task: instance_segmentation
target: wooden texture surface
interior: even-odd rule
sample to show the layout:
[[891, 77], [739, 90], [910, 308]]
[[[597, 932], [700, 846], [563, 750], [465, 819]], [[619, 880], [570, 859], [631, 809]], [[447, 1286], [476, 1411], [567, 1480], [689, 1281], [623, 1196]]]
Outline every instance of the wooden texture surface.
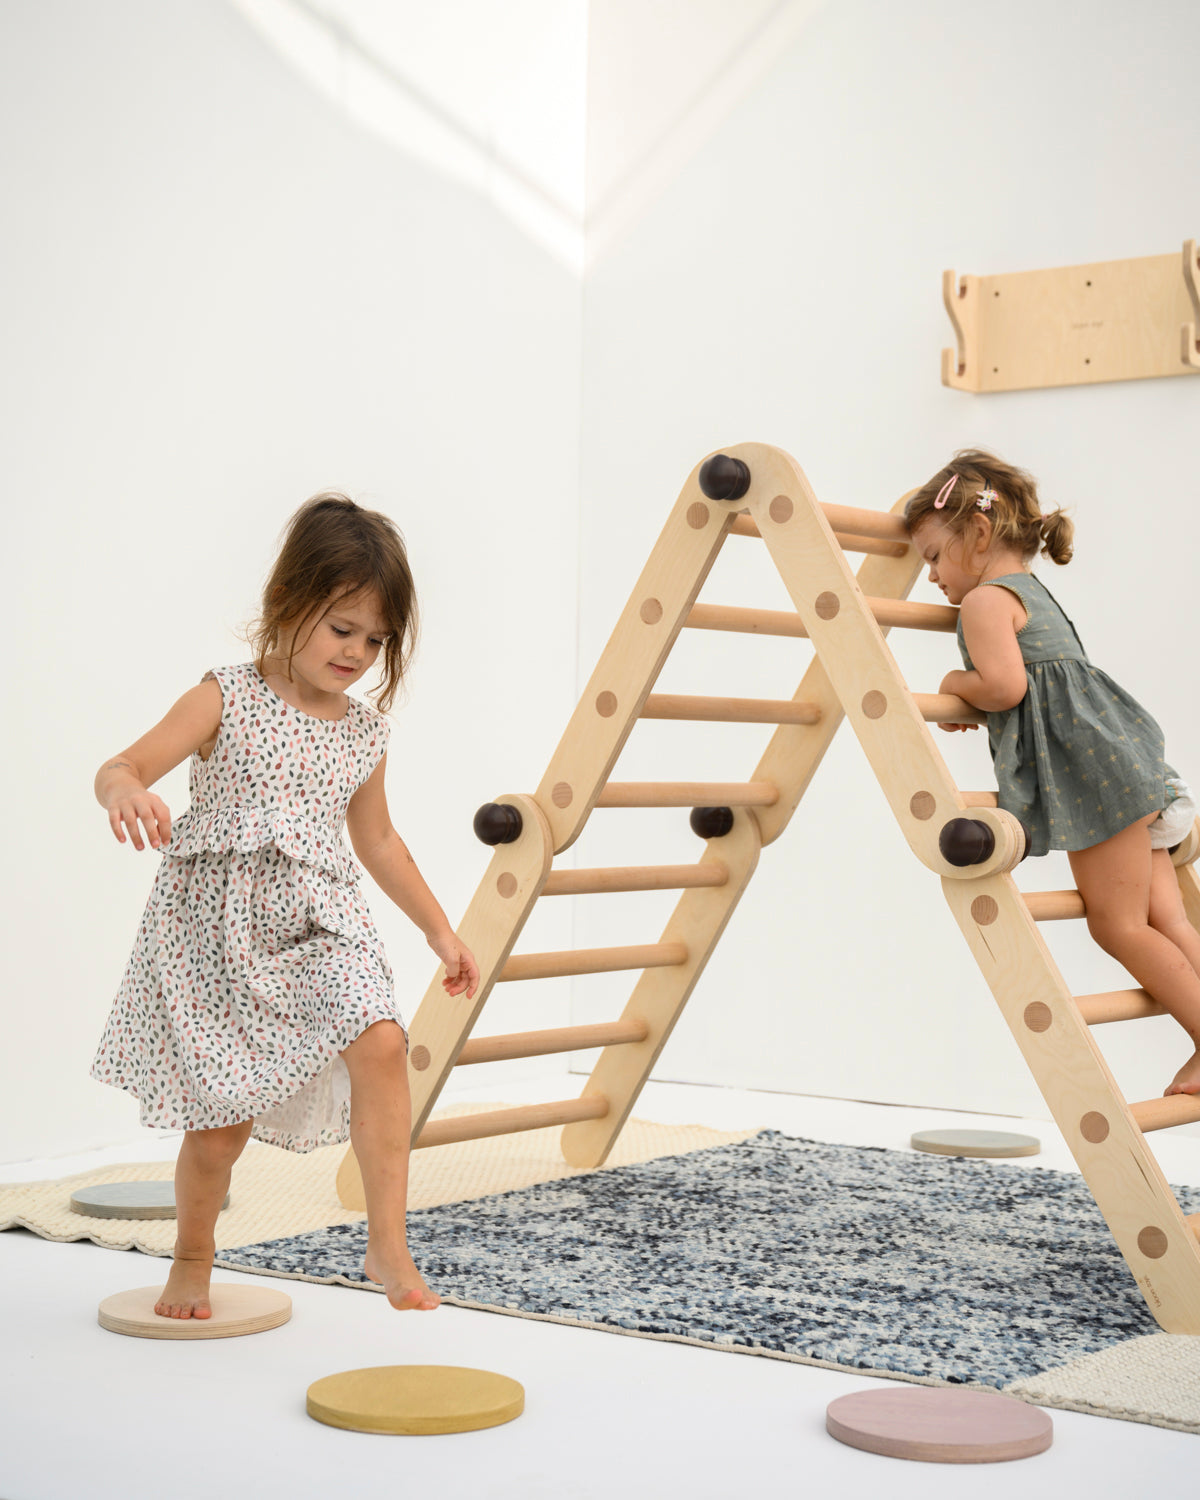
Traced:
[[211, 1288], [212, 1317], [205, 1319], [176, 1319], [157, 1315], [153, 1310], [163, 1290], [162, 1285], [132, 1289], [106, 1298], [99, 1305], [98, 1320], [102, 1328], [124, 1335], [155, 1339], [192, 1340], [241, 1336], [270, 1330], [289, 1321], [293, 1304], [289, 1296], [267, 1285], [215, 1282]]
[[1051, 1447], [1054, 1426], [1047, 1412], [998, 1392], [927, 1387], [889, 1386], [849, 1394], [831, 1402], [826, 1413], [827, 1431], [840, 1442], [875, 1454], [917, 1461], [948, 1463], [984, 1463], [1010, 1461], [1034, 1456]]
[[1010, 874], [998, 873], [980, 882], [943, 878], [944, 893], [984, 977], [1153, 1315], [1165, 1332], [1200, 1335], [1200, 1249], [1130, 1107], [1125, 1100]]
[[1196, 242], [1186, 241], [1181, 253], [1005, 274], [957, 277], [953, 271], [943, 273], [943, 299], [956, 333], [956, 349], [942, 350], [942, 383], [970, 392], [990, 392], [1191, 374], [1200, 363], [1196, 353]]
[[509, 1377], [477, 1369], [450, 1366], [404, 1365], [365, 1368], [337, 1373], [312, 1382], [306, 1394], [307, 1415], [327, 1425], [353, 1431], [401, 1435], [435, 1435], [479, 1430], [511, 1422], [524, 1411], [525, 1388]]
[[603, 1050], [584, 1089], [583, 1098], [599, 1097], [607, 1101], [608, 1111], [603, 1117], [565, 1127], [562, 1140], [564, 1157], [574, 1166], [601, 1166], [621, 1129], [756, 867], [761, 841], [755, 815], [747, 809], [735, 809], [733, 830], [722, 838], [707, 841], [700, 863], [721, 863], [727, 870], [727, 880], [719, 886], [694, 888], [684, 891], [662, 934], [662, 942], [680, 944], [689, 952], [687, 962], [668, 969], [647, 970], [638, 981], [621, 1017], [623, 1021], [639, 1021], [648, 1028], [645, 1041]]

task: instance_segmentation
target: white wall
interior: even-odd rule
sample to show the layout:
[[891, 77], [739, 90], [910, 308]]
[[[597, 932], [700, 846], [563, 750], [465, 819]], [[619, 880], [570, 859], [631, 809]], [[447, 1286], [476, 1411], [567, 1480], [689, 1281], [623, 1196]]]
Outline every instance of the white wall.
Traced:
[[[1049, 577], [1097, 662], [1142, 699], [1167, 729], [1168, 753], [1185, 773], [1200, 778], [1200, 713], [1189, 663], [1198, 617], [1191, 576], [1200, 530], [1193, 483], [1200, 386], [1194, 377], [972, 398], [939, 385], [939, 349], [953, 340], [939, 294], [942, 269], [987, 273], [1172, 252], [1197, 231], [1191, 187], [1200, 168], [1194, 60], [1200, 53], [1200, 11], [1178, 0], [1057, 6], [1023, 0], [1002, 7], [951, 0], [848, 0], [815, 11], [803, 35], [590, 277], [585, 290], [581, 662], [584, 681], [684, 478], [708, 450], [747, 439], [790, 450], [825, 501], [885, 508], [965, 444], [990, 446], [1040, 476], [1044, 501], [1072, 506], [1079, 526], [1077, 562]], [[988, 1111], [1040, 1112], [1042, 1104], [931, 875], [912, 858], [849, 728], [844, 726], [787, 835], [771, 848], [660, 1063], [659, 1078]], [[660, 680], [664, 690], [790, 697], [808, 659], [804, 646], [688, 634]], [[767, 731], [651, 723], [636, 730], [616, 772], [623, 779], [746, 776]], [[684, 814], [608, 813], [593, 819], [587, 863], [696, 857]], [[1159, 1093], [1187, 1053], [1182, 1033], [1167, 1019], [1102, 1033], [1119, 1079], [1134, 1099]], [[594, 900], [577, 912], [576, 942], [652, 941], [672, 902]], [[731, 543], [705, 590], [707, 600], [787, 605], [746, 541]], [[1073, 923], [1045, 931], [1076, 993], [1128, 983]], [[958, 658], [950, 639], [891, 637], [914, 687], [930, 691]], [[982, 734], [937, 740], [962, 786], [994, 786]], [[577, 981], [572, 1008], [580, 1021], [619, 1010], [629, 985], [607, 976]], [[1060, 855], [1019, 872], [1028, 888], [1071, 884]], [[912, 597], [940, 598], [924, 580]]]
[[[217, 0], [12, 0], [0, 10], [3, 130], [0, 187], [7, 221], [0, 252], [8, 314], [3, 365], [8, 576], [17, 608], [5, 695], [5, 974], [0, 1041], [0, 1161], [81, 1149], [134, 1132], [137, 1105], [86, 1076], [159, 857], [116, 844], [91, 790], [96, 767], [146, 731], [209, 666], [249, 658], [234, 630], [251, 614], [285, 519], [309, 493], [331, 484], [394, 516], [407, 537], [424, 608], [424, 645], [393, 735], [388, 787], [394, 820], [454, 921], [487, 862], [469, 827], [474, 807], [502, 791], [531, 787], [573, 703], [575, 586], [576, 529], [579, 281], [482, 199], [357, 129], [295, 74], [238, 12]], [[410, 1016], [437, 964], [406, 920], [377, 892], [371, 897]], [[499, 1030], [562, 1019], [566, 990], [554, 985], [507, 999]], [[186, 766], [160, 786], [174, 811], [187, 805]], [[546, 946], [566, 946], [567, 910], [549, 914]]]
[[[1187, 487], [1200, 386], [1184, 379], [974, 399], [939, 387], [938, 352], [951, 339], [939, 292], [942, 268], [986, 272], [1171, 251], [1196, 230], [1180, 188], [1196, 181], [1195, 11], [1181, 3], [1071, 7], [850, 0], [761, 11], [789, 49], [763, 77], [763, 55], [737, 54], [761, 81], [736, 110], [718, 78], [720, 126], [697, 98], [669, 143], [680, 175], [663, 190], [662, 150], [602, 222], [580, 323], [580, 280], [487, 189], [402, 148], [397, 113], [377, 135], [307, 83], [226, 0], [11, 0], [0, 11], [6, 229], [0, 252], [7, 301], [5, 507], [18, 613], [5, 706], [9, 836], [3, 898], [9, 936], [0, 1027], [0, 1161], [82, 1149], [132, 1132], [137, 1106], [86, 1078], [92, 1052], [134, 934], [156, 858], [116, 846], [90, 790], [95, 767], [146, 729], [209, 665], [247, 658], [234, 631], [251, 614], [282, 523], [308, 492], [333, 483], [394, 515], [407, 535], [425, 607], [425, 641], [389, 756], [392, 814], [453, 919], [464, 909], [487, 859], [469, 831], [473, 808], [502, 791], [532, 790], [682, 480], [705, 451], [747, 438], [775, 442], [795, 454], [823, 499], [884, 507], [964, 442], [988, 443], [1040, 474], [1046, 498], [1076, 507], [1080, 561], [1052, 579], [1095, 655], [1163, 720], [1177, 764], [1200, 777], [1200, 718], [1188, 677], [1197, 523]], [[913, 861], [847, 728], [787, 835], [772, 848], [662, 1061], [659, 1077], [986, 1110], [1039, 1111], [1040, 1101], [929, 875]], [[803, 645], [714, 638], [687, 641], [662, 683], [683, 690], [790, 695], [806, 663]], [[622, 776], [740, 777], [756, 762], [763, 731], [657, 724], [638, 729], [621, 764]], [[523, 949], [653, 939], [672, 901], [655, 895], [547, 903]], [[685, 814], [598, 814], [575, 851], [583, 864], [696, 858]], [[1179, 1034], [1160, 1020], [1104, 1041], [1131, 1096], [1155, 1094], [1179, 1059]], [[624, 96], [598, 87], [647, 41], [627, 0], [592, 0], [593, 101]], [[569, 987], [558, 981], [499, 992], [483, 1030], [565, 1021]], [[373, 903], [411, 1015], [434, 966], [407, 923], [375, 893]], [[783, 592], [743, 543], [719, 564], [708, 598], [785, 605]], [[1115, 987], [1121, 975], [1066, 925], [1047, 934], [1078, 991]], [[933, 687], [955, 654], [943, 637], [894, 643], [915, 686]], [[621, 976], [593, 976], [571, 990], [577, 1020], [614, 1015], [629, 989]], [[978, 737], [938, 741], [965, 785], [990, 783]], [[1066, 869], [1046, 860], [1024, 881], [1064, 886]], [[162, 785], [173, 809], [187, 803], [183, 767]], [[564, 32], [564, 67], [578, 68], [578, 26]], [[513, 140], [500, 119], [475, 138]], [[237, 0], [260, 20], [270, 0]]]

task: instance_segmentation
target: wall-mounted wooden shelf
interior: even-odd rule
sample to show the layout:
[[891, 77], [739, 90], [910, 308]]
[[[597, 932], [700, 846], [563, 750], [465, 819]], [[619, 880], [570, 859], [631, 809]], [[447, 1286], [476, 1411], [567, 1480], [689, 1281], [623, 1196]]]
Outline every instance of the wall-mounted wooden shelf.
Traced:
[[942, 350], [941, 379], [947, 387], [981, 393], [1188, 374], [1200, 371], [1200, 268], [1195, 240], [1187, 240], [1182, 253], [991, 276], [959, 276], [951, 269], [943, 274], [943, 298], [956, 333], [957, 349]]

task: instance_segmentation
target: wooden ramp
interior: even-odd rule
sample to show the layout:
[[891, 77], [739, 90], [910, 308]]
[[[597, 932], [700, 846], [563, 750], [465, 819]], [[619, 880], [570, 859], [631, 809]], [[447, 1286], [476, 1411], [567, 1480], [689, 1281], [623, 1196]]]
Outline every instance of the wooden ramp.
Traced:
[[[956, 697], [910, 693], [884, 638], [891, 627], [954, 632], [958, 610], [905, 599], [922, 565], [899, 520], [903, 497], [888, 513], [819, 504], [795, 461], [779, 449], [747, 443], [705, 460], [688, 479], [535, 793], [506, 795], [478, 811], [475, 832], [496, 850], [458, 931], [477, 956], [482, 979], [474, 999], [447, 999], [436, 976], [411, 1024], [409, 1064], [415, 1148], [561, 1124], [564, 1157], [577, 1167], [603, 1164], [755, 868], [760, 850], [784, 831], [844, 715], [849, 719], [915, 856], [941, 878], [947, 901], [1155, 1318], [1165, 1331], [1200, 1335], [1200, 1227], [1186, 1220], [1145, 1140], [1148, 1131], [1200, 1119], [1200, 1097], [1176, 1096], [1129, 1104], [1122, 1096], [1091, 1034], [1093, 1025], [1162, 1013], [1140, 989], [1073, 998], [1040, 934], [1037, 922], [1084, 916], [1077, 891], [1021, 895], [1010, 874], [1026, 851], [1022, 825], [996, 806], [996, 794], [958, 790], [926, 726], [933, 721], [982, 722], [985, 717]], [[811, 638], [815, 656], [792, 700], [658, 695], [651, 690], [682, 628]], [[609, 780], [626, 738], [641, 718], [743, 721], [776, 726], [757, 767], [743, 782], [624, 782]], [[533, 905], [544, 897], [678, 888], [681, 897], [657, 942], [587, 950], [513, 954]], [[453, 1066], [603, 1047], [580, 1098], [426, 1124]], [[621, 1018], [607, 1023], [497, 1036], [472, 1036], [495, 983], [616, 970], [640, 973]], [[687, 807], [705, 846], [696, 864], [554, 870], [554, 859], [574, 843], [595, 807]], [[733, 608], [695, 602], [718, 553], [730, 536], [761, 540], [794, 601], [794, 612]], [[1200, 850], [1200, 822], [1173, 855], [1189, 919], [1200, 927], [1200, 883], [1191, 864]], [[349, 1151], [337, 1179], [343, 1202], [362, 1205], [357, 1166]], [[846, 560], [850, 552], [866, 554], [856, 576]]]

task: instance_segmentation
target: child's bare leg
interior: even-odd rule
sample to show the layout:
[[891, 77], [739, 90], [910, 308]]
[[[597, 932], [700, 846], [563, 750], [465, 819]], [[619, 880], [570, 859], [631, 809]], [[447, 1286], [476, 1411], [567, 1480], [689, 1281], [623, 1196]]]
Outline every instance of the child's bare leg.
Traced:
[[[1187, 918], [1177, 878], [1167, 850], [1152, 850], [1152, 868], [1149, 915], [1151, 926], [1170, 940], [1185, 956], [1195, 972], [1200, 976], [1200, 935]], [[1195, 1092], [1200, 1075], [1200, 1037], [1192, 1035], [1197, 1047], [1165, 1092]]]
[[1125, 966], [1135, 980], [1184, 1027], [1192, 1041], [1193, 1054], [1164, 1093], [1200, 1093], [1200, 977], [1186, 950], [1151, 924], [1151, 890], [1156, 894], [1155, 915], [1159, 915], [1165, 891], [1160, 862], [1154, 863], [1146, 829], [1152, 818], [1146, 818], [1095, 847], [1069, 853], [1070, 864], [1087, 909], [1088, 927], [1098, 944]]
[[172, 1270], [154, 1312], [162, 1316], [181, 1318], [210, 1318], [209, 1290], [215, 1250], [215, 1223], [229, 1186], [232, 1168], [248, 1140], [253, 1121], [246, 1121], [233, 1126], [186, 1132], [175, 1167], [177, 1234]]
[[406, 1211], [411, 1120], [405, 1037], [402, 1028], [392, 1020], [374, 1023], [342, 1053], [351, 1080], [351, 1140], [361, 1172], [368, 1215], [368, 1248], [364, 1267], [368, 1277], [384, 1285], [390, 1304], [399, 1310], [433, 1310], [441, 1299], [426, 1286], [409, 1253], [406, 1235]]

